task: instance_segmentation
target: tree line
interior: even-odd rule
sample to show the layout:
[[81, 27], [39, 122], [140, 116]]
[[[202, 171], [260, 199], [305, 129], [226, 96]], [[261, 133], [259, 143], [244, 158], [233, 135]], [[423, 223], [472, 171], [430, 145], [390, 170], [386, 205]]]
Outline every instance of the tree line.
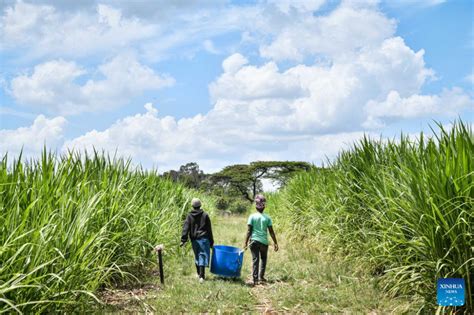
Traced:
[[215, 173], [207, 174], [202, 171], [197, 163], [193, 162], [180, 166], [179, 170], [173, 170], [163, 173], [162, 177], [166, 177], [175, 182], [181, 183], [187, 187], [199, 190], [214, 195], [218, 197], [216, 207], [221, 210], [230, 210], [233, 212], [243, 212], [254, 199], [255, 195], [263, 191], [263, 180], [269, 180], [278, 187], [284, 186], [295, 173], [302, 171], [309, 171], [313, 166], [307, 162], [293, 161], [257, 161], [246, 164], [237, 164], [227, 166], [220, 171]]

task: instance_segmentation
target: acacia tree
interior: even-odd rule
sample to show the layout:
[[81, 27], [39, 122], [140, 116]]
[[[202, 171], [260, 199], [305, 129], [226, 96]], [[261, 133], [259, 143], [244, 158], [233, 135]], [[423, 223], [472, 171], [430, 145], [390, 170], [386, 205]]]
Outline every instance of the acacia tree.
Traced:
[[252, 190], [254, 197], [258, 192], [258, 182], [262, 179], [269, 179], [277, 183], [280, 187], [286, 184], [292, 175], [299, 171], [306, 170], [310, 170], [311, 166], [308, 162], [288, 161], [258, 161], [250, 163], [249, 167], [253, 177]]
[[228, 194], [232, 194], [232, 191], [238, 192], [241, 196], [250, 201], [253, 200], [249, 193], [249, 188], [253, 184], [253, 179], [249, 170], [249, 165], [243, 164], [237, 164], [235, 165], [231, 165], [226, 167], [221, 171], [212, 175], [211, 180], [213, 184], [223, 187], [225, 192]]
[[238, 192], [242, 197], [251, 202], [253, 202], [255, 195], [262, 191], [262, 179], [269, 179], [276, 182], [281, 186], [285, 184], [288, 180], [295, 172], [303, 170], [308, 170], [312, 167], [309, 163], [303, 162], [277, 161], [259, 161], [248, 164], [239, 164], [227, 166], [221, 171], [212, 175], [211, 179], [214, 185], [219, 185], [225, 188], [228, 192], [232, 189]]

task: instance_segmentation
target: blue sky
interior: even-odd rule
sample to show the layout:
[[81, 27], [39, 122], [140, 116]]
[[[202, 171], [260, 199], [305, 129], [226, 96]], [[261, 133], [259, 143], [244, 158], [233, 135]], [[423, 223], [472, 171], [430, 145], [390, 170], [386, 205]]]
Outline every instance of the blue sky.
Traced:
[[319, 164], [327, 158], [331, 158], [365, 134], [390, 138], [402, 132], [416, 134], [435, 120], [447, 125], [458, 117], [472, 124], [474, 100], [473, 81], [473, 2], [466, 0], [337, 1], [331, 0], [286, 1], [136, 1], [86, 0], [77, 2], [59, 1], [7, 1], [1, 3], [0, 92], [0, 153], [17, 154], [22, 148], [27, 156], [37, 156], [44, 144], [58, 152], [97, 148], [131, 157], [137, 163], [164, 171], [190, 161], [198, 162], [205, 171], [211, 172], [231, 163], [244, 163], [256, 160], [303, 160]]

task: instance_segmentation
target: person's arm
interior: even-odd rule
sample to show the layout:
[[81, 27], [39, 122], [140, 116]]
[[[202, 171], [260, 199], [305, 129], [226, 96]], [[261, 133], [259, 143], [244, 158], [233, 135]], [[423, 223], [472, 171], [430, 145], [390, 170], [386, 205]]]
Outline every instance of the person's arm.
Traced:
[[248, 217], [247, 223], [247, 227], [248, 227], [246, 236], [244, 246], [244, 251], [249, 245], [249, 241], [251, 237], [253, 228], [253, 219], [252, 215]]
[[269, 226], [268, 228], [271, 236], [274, 243], [274, 250], [277, 251], [278, 251], [279, 248], [278, 245], [277, 241], [276, 236], [275, 234], [272, 226]]
[[212, 230], [212, 226], [211, 221], [209, 216], [207, 214], [207, 224], [209, 237], [210, 243], [210, 247], [212, 248], [214, 244], [214, 240]]
[[183, 228], [181, 237], [181, 241], [180, 246], [182, 246], [186, 243], [188, 239], [189, 229], [189, 215], [188, 215], [183, 225]]
[[248, 224], [248, 228], [245, 241], [244, 248], [245, 250], [248, 246], [248, 245], [252, 232], [252, 225], [250, 224]]

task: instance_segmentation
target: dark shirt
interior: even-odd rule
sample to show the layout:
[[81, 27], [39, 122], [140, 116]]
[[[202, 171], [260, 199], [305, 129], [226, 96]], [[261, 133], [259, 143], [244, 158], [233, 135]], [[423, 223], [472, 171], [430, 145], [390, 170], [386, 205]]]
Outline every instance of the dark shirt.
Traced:
[[210, 246], [212, 247], [214, 243], [210, 218], [206, 212], [201, 209], [193, 209], [187, 216], [183, 226], [181, 241], [183, 243], [187, 241], [188, 237], [193, 240], [204, 238], [208, 238], [210, 242]]

